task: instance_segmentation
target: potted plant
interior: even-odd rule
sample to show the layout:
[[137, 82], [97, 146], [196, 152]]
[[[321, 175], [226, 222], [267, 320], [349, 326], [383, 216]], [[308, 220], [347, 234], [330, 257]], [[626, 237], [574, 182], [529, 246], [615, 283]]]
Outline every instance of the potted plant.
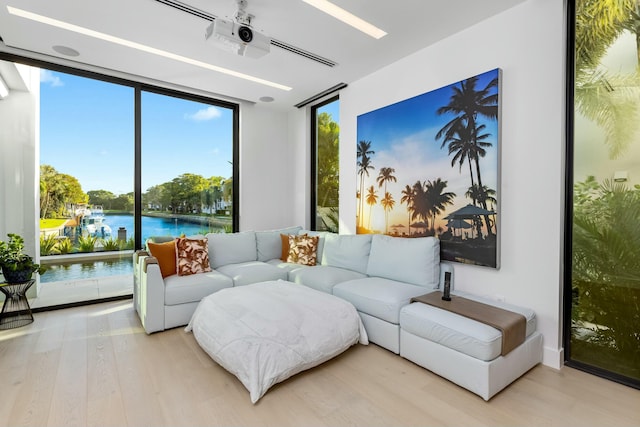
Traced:
[[8, 242], [0, 241], [0, 265], [5, 281], [11, 283], [19, 283], [29, 281], [32, 277], [33, 273], [44, 273], [43, 267], [33, 261], [33, 258], [24, 252], [24, 239], [20, 236], [16, 234], [8, 233]]

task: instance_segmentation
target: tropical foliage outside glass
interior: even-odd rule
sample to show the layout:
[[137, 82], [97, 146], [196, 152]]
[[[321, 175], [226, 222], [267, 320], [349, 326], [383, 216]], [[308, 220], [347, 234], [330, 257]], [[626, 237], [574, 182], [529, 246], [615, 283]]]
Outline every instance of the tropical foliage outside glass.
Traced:
[[338, 218], [339, 214], [339, 134], [340, 130], [338, 120], [339, 100], [336, 99], [315, 109], [316, 115], [316, 210], [316, 230], [323, 231], [338, 232], [339, 224]]
[[640, 128], [640, 75], [638, 71], [640, 26], [639, 14], [640, 6], [636, 0], [575, 0], [575, 60], [573, 166], [573, 197], [571, 277], [571, 334], [568, 347], [570, 360], [613, 373], [640, 385], [640, 224], [640, 147], [637, 141]]

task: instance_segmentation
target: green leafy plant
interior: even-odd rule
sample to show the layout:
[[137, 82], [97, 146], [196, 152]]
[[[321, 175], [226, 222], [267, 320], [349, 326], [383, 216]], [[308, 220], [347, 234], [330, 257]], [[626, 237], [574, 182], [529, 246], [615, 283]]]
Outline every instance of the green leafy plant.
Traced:
[[106, 251], [116, 251], [120, 250], [123, 245], [123, 241], [110, 237], [112, 238], [102, 240], [103, 249]]
[[125, 249], [130, 250], [134, 248], [135, 246], [135, 241], [134, 237], [131, 237], [127, 239], [126, 243], [124, 243], [121, 247], [121, 249]]
[[0, 241], [0, 267], [2, 267], [3, 274], [6, 276], [7, 271], [12, 272], [17, 272], [24, 271], [29, 273], [29, 278], [31, 273], [44, 273], [44, 269], [39, 264], [34, 262], [32, 257], [24, 252], [24, 240], [20, 235], [9, 233], [8, 236], [9, 237], [8, 241]]
[[640, 266], [637, 261], [640, 257], [640, 185], [630, 189], [623, 184], [605, 180], [600, 185], [592, 176], [585, 181], [575, 184], [574, 189], [573, 262], [572, 275], [573, 306], [572, 315], [573, 337], [573, 354], [587, 360], [594, 357], [600, 360], [611, 360], [609, 369], [637, 379], [640, 372], [637, 362], [640, 357], [637, 325], [640, 321]]
[[62, 254], [67, 254], [72, 252], [73, 250], [73, 244], [71, 240], [67, 237], [64, 238], [59, 240], [58, 239], [56, 248], [59, 253]]
[[94, 236], [86, 235], [88, 236], [80, 236], [78, 239], [79, 252], [85, 252], [83, 253], [93, 252], [95, 249], [96, 243], [97, 245], [98, 238]]
[[40, 255], [49, 255], [57, 253], [56, 245], [57, 243], [57, 236], [54, 234], [50, 234], [45, 236], [43, 235], [40, 236]]

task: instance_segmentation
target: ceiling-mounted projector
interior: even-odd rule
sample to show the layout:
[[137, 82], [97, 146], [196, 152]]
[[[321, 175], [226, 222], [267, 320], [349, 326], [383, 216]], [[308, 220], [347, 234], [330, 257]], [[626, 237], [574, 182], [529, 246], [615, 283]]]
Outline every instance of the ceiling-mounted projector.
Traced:
[[268, 37], [254, 30], [249, 26], [231, 21], [227, 21], [216, 17], [215, 20], [206, 28], [205, 39], [213, 43], [218, 47], [236, 54], [242, 56], [254, 58], [259, 58], [270, 52], [271, 39]]

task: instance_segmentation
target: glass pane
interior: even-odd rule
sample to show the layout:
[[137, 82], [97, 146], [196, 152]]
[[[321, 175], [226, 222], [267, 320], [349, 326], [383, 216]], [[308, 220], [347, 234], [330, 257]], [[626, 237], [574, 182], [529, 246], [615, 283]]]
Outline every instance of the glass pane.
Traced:
[[316, 108], [316, 218], [316, 230], [338, 232], [339, 202], [339, 99]]
[[638, 71], [638, 29], [635, 11], [629, 2], [614, 3], [600, 0], [576, 0], [575, 98], [572, 251], [572, 295], [570, 359], [636, 381], [640, 380], [640, 340], [638, 329], [640, 322], [640, 232], [640, 144], [637, 137], [640, 127], [640, 81]]
[[149, 92], [142, 92], [142, 242], [153, 236], [189, 236], [214, 232], [231, 232], [233, 209], [233, 109], [226, 108]]
[[[132, 275], [131, 254], [133, 247], [133, 228], [128, 225], [127, 236], [119, 232], [119, 224], [112, 219], [120, 215], [131, 215], [133, 211], [134, 137], [134, 97], [132, 88], [69, 74], [41, 69], [40, 100], [40, 248], [43, 264], [49, 268], [41, 277], [40, 305], [54, 305], [128, 294], [132, 293], [131, 280], [119, 280], [111, 283], [106, 279], [111, 276]], [[98, 286], [90, 281], [99, 278]]]

